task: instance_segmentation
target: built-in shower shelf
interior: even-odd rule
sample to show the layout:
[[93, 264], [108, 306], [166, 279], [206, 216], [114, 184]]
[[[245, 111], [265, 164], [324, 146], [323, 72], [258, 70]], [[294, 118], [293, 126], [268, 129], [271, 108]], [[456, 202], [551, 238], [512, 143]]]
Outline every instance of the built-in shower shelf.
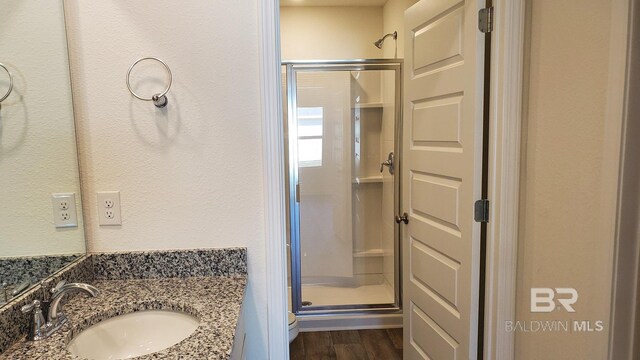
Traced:
[[352, 182], [356, 184], [373, 183], [382, 183], [383, 179], [382, 175], [378, 175], [376, 176], [358, 177], [354, 178]]
[[356, 258], [376, 257], [380, 257], [384, 256], [384, 250], [380, 249], [368, 249], [370, 250], [360, 251], [354, 252], [353, 257]]
[[375, 102], [371, 103], [355, 103], [353, 107], [362, 108], [381, 108], [383, 107], [383, 103], [379, 102]]
[[357, 184], [362, 184], [381, 183], [382, 181], [382, 175], [376, 175], [372, 176], [369, 176], [357, 177], [353, 179], [352, 183]]

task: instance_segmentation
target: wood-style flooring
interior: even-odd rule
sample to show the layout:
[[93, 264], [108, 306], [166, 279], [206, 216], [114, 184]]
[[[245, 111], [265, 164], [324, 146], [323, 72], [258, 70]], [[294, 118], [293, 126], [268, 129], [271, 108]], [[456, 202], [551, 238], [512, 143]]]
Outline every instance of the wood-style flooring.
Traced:
[[290, 345], [290, 360], [391, 360], [402, 360], [402, 347], [403, 343], [402, 328], [395, 329], [357, 330], [321, 332], [301, 332], [298, 336]]

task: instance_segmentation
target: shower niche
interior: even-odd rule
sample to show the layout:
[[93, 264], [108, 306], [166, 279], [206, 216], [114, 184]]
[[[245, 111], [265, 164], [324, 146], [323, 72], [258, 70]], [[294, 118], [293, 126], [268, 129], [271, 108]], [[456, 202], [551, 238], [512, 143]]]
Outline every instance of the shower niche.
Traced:
[[401, 62], [394, 60], [357, 60], [316, 63], [306, 62], [287, 62], [283, 85], [286, 89], [285, 115], [287, 146], [290, 262], [291, 308], [298, 315], [392, 310], [397, 311], [400, 307], [399, 278], [399, 228], [393, 220], [399, 206], [399, 167], [397, 151], [400, 122], [400, 96]]

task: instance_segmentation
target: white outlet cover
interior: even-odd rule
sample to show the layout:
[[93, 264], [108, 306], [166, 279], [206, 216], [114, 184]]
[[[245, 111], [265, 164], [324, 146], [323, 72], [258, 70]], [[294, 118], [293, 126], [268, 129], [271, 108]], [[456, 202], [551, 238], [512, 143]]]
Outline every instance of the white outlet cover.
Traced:
[[76, 206], [75, 197], [75, 193], [54, 193], [52, 196], [53, 216], [54, 222], [56, 228], [69, 228], [78, 226]]
[[102, 226], [117, 226], [122, 225], [121, 214], [120, 195], [120, 191], [106, 191], [97, 193], [97, 202], [99, 225]]

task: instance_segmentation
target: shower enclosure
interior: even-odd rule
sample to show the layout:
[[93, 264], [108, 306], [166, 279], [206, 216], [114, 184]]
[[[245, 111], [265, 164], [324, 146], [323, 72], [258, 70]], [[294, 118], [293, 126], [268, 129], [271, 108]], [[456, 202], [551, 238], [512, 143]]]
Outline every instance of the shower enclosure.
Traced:
[[316, 61], [283, 62], [283, 80], [287, 174], [289, 227], [291, 311], [298, 315], [342, 313], [391, 312], [400, 310], [400, 257], [399, 228], [394, 219], [399, 212], [401, 108], [401, 60], [382, 60]]

